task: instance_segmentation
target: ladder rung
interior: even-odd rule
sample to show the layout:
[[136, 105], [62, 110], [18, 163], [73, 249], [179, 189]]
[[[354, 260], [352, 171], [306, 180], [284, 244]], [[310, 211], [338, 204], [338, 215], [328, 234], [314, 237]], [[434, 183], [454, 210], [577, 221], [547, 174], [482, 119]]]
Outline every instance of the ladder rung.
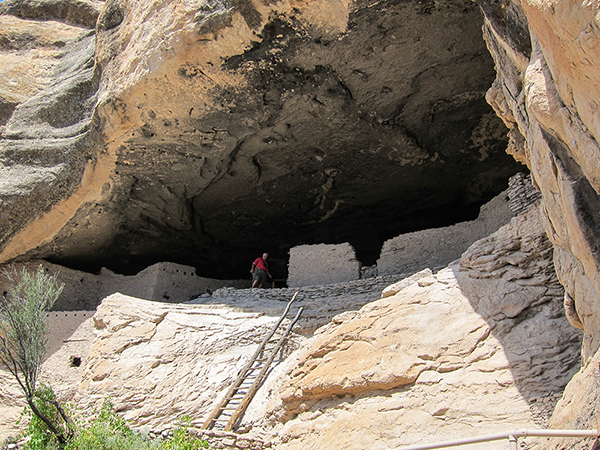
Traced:
[[222, 411], [230, 409], [236, 409], [237, 407], [237, 405], [231, 405], [227, 404], [219, 408], [220, 411]]

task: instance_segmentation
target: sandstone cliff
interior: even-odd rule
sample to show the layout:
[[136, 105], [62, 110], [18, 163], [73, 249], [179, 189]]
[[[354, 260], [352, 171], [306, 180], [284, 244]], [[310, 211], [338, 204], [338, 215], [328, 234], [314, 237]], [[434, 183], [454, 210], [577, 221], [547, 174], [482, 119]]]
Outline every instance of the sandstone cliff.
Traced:
[[[427, 269], [387, 288], [382, 299], [369, 302], [369, 280], [357, 281], [354, 290], [347, 284], [303, 288], [297, 301], [308, 313], [296, 330], [310, 333], [315, 324], [320, 327], [311, 339], [296, 334], [286, 352], [299, 348], [275, 368], [245, 416], [241, 427], [250, 433], [226, 439], [233, 447], [251, 442], [282, 449], [311, 448], [385, 448], [524, 427], [545, 426], [564, 387], [580, 366], [581, 331], [571, 326], [563, 312], [563, 291], [552, 268], [552, 246], [545, 236], [538, 208], [532, 208], [492, 235], [474, 244], [460, 261], [435, 274]], [[81, 328], [45, 364], [45, 380], [62, 375], [63, 395], [73, 397], [82, 411], [89, 413], [109, 394], [122, 414], [136, 426], [160, 431], [174, 424], [181, 415], [190, 415], [194, 426], [200, 426], [283, 308], [290, 295], [290, 289], [254, 290], [224, 289], [196, 300], [197, 305], [155, 303], [115, 294], [105, 299], [92, 318], [80, 317]], [[69, 353], [82, 355], [82, 368], [66, 368]], [[505, 449], [505, 441], [477, 448]], [[365, 298], [362, 309], [356, 301], [359, 297]], [[338, 311], [332, 321], [327, 316]]]
[[[441, 225], [436, 219], [474, 208], [517, 168], [502, 158], [504, 129], [481, 101], [494, 72], [479, 38], [479, 12], [470, 2], [330, 3], [321, 1], [267, 4], [257, 2], [175, 3], [112, 1], [4, 1], [0, 7], [0, 72], [0, 182], [2, 259], [44, 257], [71, 264], [111, 262], [121, 268], [169, 257], [210, 265], [237, 246], [243, 256], [249, 241], [265, 246], [256, 236], [266, 236], [289, 249], [289, 235], [302, 241], [349, 236], [349, 230], [372, 230], [375, 223], [381, 235], [424, 207], [444, 214], [419, 216], [410, 226]], [[553, 250], [538, 232], [528, 235], [522, 229], [537, 229], [537, 218], [521, 216], [504, 232], [481, 242], [462, 258], [462, 272], [455, 265], [356, 313], [339, 317], [296, 355], [279, 381], [269, 421], [249, 411], [248, 422], [274, 430], [273, 444], [289, 448], [333, 442], [346, 430], [362, 430], [355, 416], [367, 417], [381, 400], [390, 402], [376, 415], [393, 417], [370, 436], [384, 447], [423, 438], [393, 430], [400, 419], [411, 425], [432, 418], [437, 438], [443, 438], [451, 427], [505, 422], [500, 407], [481, 403], [484, 392], [501, 392], [517, 422], [545, 421], [556, 397], [576, 369], [577, 327], [583, 331], [582, 368], [569, 383], [548, 424], [556, 428], [599, 428], [596, 410], [600, 313], [598, 134], [598, 3], [572, 0], [478, 0], [485, 17], [483, 34], [496, 65], [496, 80], [486, 97], [509, 130], [509, 153], [529, 167], [542, 197], [541, 218]], [[424, 354], [391, 341], [397, 330], [407, 330], [403, 309], [444, 330], [453, 343], [440, 342], [422, 322], [414, 330], [427, 335], [414, 341], [432, 344]], [[354, 358], [356, 371], [332, 380], [325, 377], [334, 358], [344, 362], [355, 349], [374, 347], [394, 371], [367, 369], [380, 360]], [[155, 330], [165, 305], [129, 323], [132, 340], [150, 346], [142, 330]], [[489, 388], [454, 380], [451, 376], [475, 372], [478, 380], [497, 370]], [[542, 448], [587, 448], [585, 442], [554, 440], [539, 444]], [[454, 314], [474, 332], [461, 336], [441, 314]], [[445, 394], [467, 390], [472, 401], [453, 405]], [[98, 350], [97, 378], [100, 382], [108, 363]], [[382, 331], [381, 343], [361, 323]], [[558, 305], [560, 297], [572, 328], [568, 328]], [[551, 254], [563, 295], [547, 260]], [[479, 421], [474, 401], [487, 416]], [[546, 404], [537, 417], [529, 408]], [[375, 401], [364, 393], [376, 388]], [[337, 436], [322, 430], [331, 425]], [[549, 327], [558, 334], [543, 335]]]

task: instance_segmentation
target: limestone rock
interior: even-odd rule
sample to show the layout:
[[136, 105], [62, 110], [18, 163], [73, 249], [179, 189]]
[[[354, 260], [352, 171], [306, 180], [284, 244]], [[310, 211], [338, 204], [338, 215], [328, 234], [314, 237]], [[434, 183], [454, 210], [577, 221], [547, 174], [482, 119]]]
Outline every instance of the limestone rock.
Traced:
[[[526, 427], [546, 426], [561, 391], [579, 367], [581, 332], [570, 325], [563, 312], [563, 292], [551, 270], [552, 247], [544, 236], [538, 209], [530, 208], [492, 236], [473, 245], [459, 263], [438, 272], [425, 271], [393, 287], [393, 295], [368, 303], [357, 311], [360, 289], [377, 286], [377, 278], [304, 289], [297, 305], [318, 311], [307, 314], [325, 317], [336, 309], [336, 316], [309, 339], [295, 335], [286, 360], [274, 368], [243, 419], [242, 428], [250, 429], [249, 440], [260, 439], [276, 449], [317, 448], [387, 448]], [[69, 338], [69, 327], [55, 337], [72, 345], [85, 341], [83, 348], [70, 347], [54, 353], [46, 376], [58, 376], [70, 356], [86, 351], [82, 366], [71, 375], [62, 394], [76, 402], [87, 415], [108, 395], [133, 426], [163, 429], [182, 415], [190, 415], [195, 426], [199, 426], [284, 308], [285, 302], [272, 296], [278, 294], [288, 300], [292, 289], [219, 289], [203, 304], [169, 304], [152, 302], [116, 294], [105, 299], [92, 318], [80, 317], [81, 327]], [[574, 379], [588, 390], [592, 389], [593, 370], [589, 365]], [[505, 449], [505, 441], [478, 447], [489, 449]]]
[[423, 278], [431, 277], [433, 274], [431, 269], [425, 269], [421, 271], [387, 287], [382, 291], [382, 299], [396, 294], [400, 291], [414, 283]]
[[[0, 204], [2, 211], [0, 218], [0, 247], [4, 248], [13, 236], [41, 215], [49, 213], [43, 226], [20, 236], [11, 251], [2, 257], [3, 262], [19, 255], [31, 248], [31, 244], [54, 234], [62, 225], [69, 211], [63, 202], [74, 194], [77, 202], [86, 201], [86, 193], [75, 193], [84, 179], [89, 181], [90, 169], [96, 164], [98, 135], [92, 125], [99, 79], [94, 54], [96, 40], [94, 31], [67, 23], [71, 17], [80, 16], [80, 6], [96, 9], [102, 3], [93, 1], [6, 1], [0, 5], [0, 74], [2, 81], [0, 88]], [[22, 19], [31, 15], [49, 20], [42, 22]]]
[[[598, 417], [598, 386], [597, 381], [600, 376], [600, 362], [598, 352], [590, 362], [577, 373], [569, 383], [557, 405], [550, 421], [550, 427], [556, 429], [589, 429], [590, 421]], [[534, 450], [542, 449], [547, 450], [557, 450], [567, 448], [575, 450], [581, 450], [593, 448], [590, 444], [589, 439], [552, 439], [534, 448]]]
[[[512, 318], [516, 317], [528, 308], [563, 296], [564, 291], [557, 279], [552, 261], [553, 248], [545, 235], [542, 220], [537, 208], [511, 219], [511, 226], [502, 228], [496, 233], [473, 244], [461, 259], [462, 272], [460, 278], [461, 287], [478, 311], [486, 317], [494, 318], [498, 316]], [[494, 292], [495, 296], [489, 296], [490, 291]]]

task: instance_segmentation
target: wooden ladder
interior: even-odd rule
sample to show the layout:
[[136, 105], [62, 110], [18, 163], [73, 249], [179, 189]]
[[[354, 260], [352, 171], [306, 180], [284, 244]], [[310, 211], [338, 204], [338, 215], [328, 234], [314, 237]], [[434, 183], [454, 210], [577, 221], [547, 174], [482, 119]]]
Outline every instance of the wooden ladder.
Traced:
[[299, 319], [303, 311], [302, 306], [298, 311], [295, 317], [290, 323], [279, 339], [272, 339], [279, 329], [298, 293], [296, 292], [286, 307], [283, 313], [268, 335], [262, 342], [249, 361], [242, 369], [224, 397], [204, 423], [202, 429], [208, 430], [215, 427], [228, 431], [234, 430], [262, 383], [275, 357], [287, 340], [293, 327]]

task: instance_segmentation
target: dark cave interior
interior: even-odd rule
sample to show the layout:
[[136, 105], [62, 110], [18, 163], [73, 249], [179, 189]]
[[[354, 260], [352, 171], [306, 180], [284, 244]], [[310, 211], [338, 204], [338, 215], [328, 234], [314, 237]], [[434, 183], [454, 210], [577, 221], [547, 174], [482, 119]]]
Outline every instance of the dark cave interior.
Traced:
[[[275, 17], [263, 26], [260, 40], [237, 55], [222, 59], [222, 70], [244, 79], [244, 88], [220, 86], [210, 90], [216, 106], [211, 109], [195, 103], [194, 90], [204, 89], [203, 69], [178, 60], [164, 79], [148, 81], [142, 90], [118, 108], [135, 110], [138, 118], [118, 152], [116, 166], [110, 177], [111, 195], [77, 215], [52, 242], [45, 243], [26, 255], [95, 274], [103, 267], [129, 276], [155, 263], [168, 261], [195, 267], [199, 276], [223, 279], [245, 279], [253, 259], [268, 251], [274, 278], [287, 279], [288, 251], [296, 245], [350, 243], [364, 267], [376, 264], [383, 242], [404, 233], [445, 226], [477, 218], [480, 206], [507, 188], [508, 177], [527, 170], [507, 154], [507, 129], [485, 100], [485, 93], [494, 80], [496, 69], [481, 35], [482, 14], [470, 0], [432, 2], [393, 2], [374, 5], [359, 4], [350, 15], [347, 31], [334, 39], [323, 37], [292, 15]], [[164, 92], [180, 90], [181, 96], [172, 98]], [[185, 100], [176, 109], [173, 98]], [[98, 137], [98, 149], [106, 144]]]

